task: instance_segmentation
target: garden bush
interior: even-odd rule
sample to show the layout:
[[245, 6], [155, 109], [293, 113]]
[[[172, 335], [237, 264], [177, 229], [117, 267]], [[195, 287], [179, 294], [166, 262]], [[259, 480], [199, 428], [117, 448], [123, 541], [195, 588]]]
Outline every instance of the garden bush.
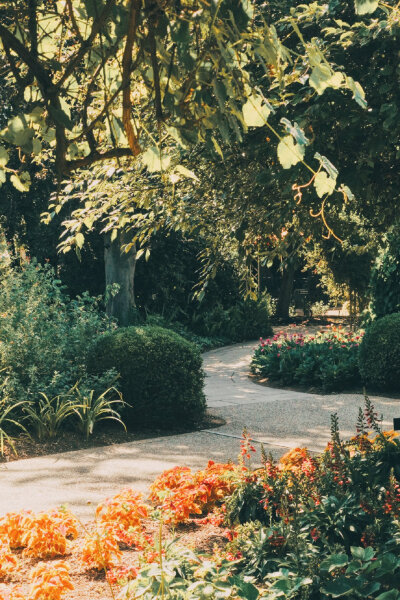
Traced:
[[371, 275], [371, 306], [373, 314], [378, 318], [382, 317], [388, 314], [400, 312], [400, 232], [395, 229], [389, 233], [386, 247], [381, 251], [376, 260], [375, 266]]
[[161, 327], [166, 329], [170, 329], [188, 341], [196, 345], [201, 352], [207, 351], [217, 347], [222, 346], [228, 342], [225, 338], [211, 337], [207, 337], [196, 334], [183, 324], [177, 321], [170, 320], [161, 315], [155, 314], [153, 315], [147, 315], [145, 322], [147, 326], [149, 325]]
[[205, 409], [205, 398], [203, 392], [203, 383], [204, 377], [200, 353], [196, 347], [173, 331], [154, 326], [120, 328], [115, 332], [106, 334], [100, 337], [91, 349], [88, 359], [88, 369], [95, 373], [115, 369], [121, 374], [121, 388], [124, 399], [131, 406], [123, 410], [123, 418], [127, 426], [143, 425], [169, 429], [175, 425], [193, 424], [201, 418]]
[[400, 313], [393, 313], [377, 320], [373, 322], [367, 330], [360, 346], [359, 361], [360, 372], [365, 384], [377, 389], [400, 390]]
[[213, 337], [225, 339], [227, 343], [255, 339], [260, 335], [265, 337], [272, 334], [272, 329], [270, 323], [270, 313], [268, 300], [265, 298], [258, 300], [247, 299], [239, 302], [225, 310], [220, 303], [206, 312], [193, 316], [192, 321], [192, 328], [202, 336]]
[[[25, 262], [20, 268], [9, 268], [3, 271], [0, 286], [0, 367], [7, 376], [5, 388], [3, 392], [10, 402], [27, 401], [38, 401], [42, 393], [50, 398], [65, 394], [79, 380], [81, 389], [86, 388], [87, 373], [85, 367], [88, 346], [96, 339], [99, 334], [114, 329], [115, 325], [99, 310], [98, 301], [86, 294], [73, 300], [66, 295], [51, 266]], [[101, 393], [112, 385], [115, 379], [115, 373], [102, 374], [100, 378], [87, 383], [91, 390], [95, 384], [95, 393]]]
[[347, 333], [333, 327], [327, 332], [319, 332], [314, 335], [293, 334], [279, 333], [272, 338], [262, 339], [252, 358], [251, 369], [254, 374], [287, 385], [295, 384], [300, 385], [313, 386], [327, 390], [337, 390], [361, 384], [358, 362], [359, 345], [362, 338], [362, 334]]

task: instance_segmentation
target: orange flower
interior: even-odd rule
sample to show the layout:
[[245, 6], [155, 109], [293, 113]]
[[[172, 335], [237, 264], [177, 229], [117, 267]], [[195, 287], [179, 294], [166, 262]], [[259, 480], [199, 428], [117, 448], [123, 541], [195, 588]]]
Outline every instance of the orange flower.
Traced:
[[18, 562], [17, 558], [11, 551], [8, 543], [0, 541], [0, 577], [5, 577], [11, 573], [18, 566]]
[[141, 526], [143, 519], [148, 518], [148, 506], [142, 500], [142, 494], [135, 492], [131, 489], [125, 489], [113, 497], [108, 499], [103, 503], [99, 504], [96, 510], [96, 515], [101, 523], [118, 525], [119, 529], [126, 532], [131, 528], [137, 529]]
[[66, 591], [74, 589], [69, 573], [69, 565], [62, 561], [59, 561], [49, 564], [41, 562], [31, 570], [30, 577], [32, 581], [28, 600], [60, 600]]
[[10, 547], [14, 549], [23, 547], [24, 545], [22, 539], [25, 533], [24, 529], [29, 527], [29, 522], [33, 515], [33, 513], [29, 511], [22, 511], [18, 513], [8, 513], [0, 519], [0, 536], [6, 536], [8, 539]]
[[222, 502], [225, 496], [231, 493], [235, 485], [234, 480], [238, 478], [241, 468], [230, 464], [219, 464], [210, 460], [205, 470], [192, 473], [188, 467], [176, 467], [165, 472], [158, 477], [151, 488], [151, 500], [165, 511], [165, 521], [175, 523], [184, 522], [192, 516], [206, 513]]
[[68, 543], [66, 535], [69, 530], [60, 517], [57, 512], [43, 512], [29, 518], [28, 523], [22, 523], [23, 528], [22, 543], [26, 547], [23, 552], [23, 556], [29, 556], [39, 558], [49, 558], [66, 555]]
[[89, 568], [100, 570], [116, 567], [121, 559], [122, 553], [119, 548], [118, 537], [115, 531], [112, 527], [106, 526], [92, 534], [88, 534], [84, 540], [81, 550], [81, 561]]

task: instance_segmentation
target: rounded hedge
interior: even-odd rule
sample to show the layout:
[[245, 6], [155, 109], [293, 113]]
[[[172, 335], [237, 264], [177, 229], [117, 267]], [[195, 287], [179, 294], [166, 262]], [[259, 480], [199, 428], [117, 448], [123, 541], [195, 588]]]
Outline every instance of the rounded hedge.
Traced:
[[359, 362], [359, 367], [362, 378], [366, 384], [374, 388], [393, 390], [400, 389], [400, 313], [393, 313], [373, 322], [367, 330], [360, 345]]
[[111, 333], [103, 335], [96, 341], [89, 354], [88, 369], [91, 373], [102, 373], [114, 367], [121, 376], [121, 389], [124, 400], [131, 406], [124, 408], [122, 416], [127, 427], [141, 425], [168, 428], [178, 425], [194, 424], [203, 416], [206, 403], [203, 391], [204, 377], [201, 354], [195, 346], [174, 332], [157, 326], [142, 326], [121, 328]]

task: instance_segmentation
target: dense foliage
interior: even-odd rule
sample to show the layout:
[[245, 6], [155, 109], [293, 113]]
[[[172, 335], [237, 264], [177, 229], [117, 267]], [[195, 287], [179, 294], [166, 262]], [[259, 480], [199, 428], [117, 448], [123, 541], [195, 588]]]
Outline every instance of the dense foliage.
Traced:
[[400, 513], [400, 473], [398, 469], [400, 446], [394, 432], [382, 433], [376, 422], [373, 408], [367, 398], [364, 412], [360, 409], [356, 436], [346, 443], [340, 440], [336, 416], [332, 416], [332, 440], [322, 455], [313, 457], [305, 449], [295, 448], [283, 457], [278, 464], [267, 458], [262, 469], [255, 471], [236, 488], [227, 505], [228, 516], [233, 523], [244, 523], [236, 529], [230, 550], [241, 555], [240, 571], [264, 582], [268, 591], [266, 598], [280, 598], [325, 599], [346, 596], [353, 598], [398, 598], [400, 569], [398, 517]]
[[400, 237], [396, 228], [388, 234], [386, 245], [379, 255], [376, 261], [371, 280], [372, 310], [373, 314], [378, 318], [382, 317], [388, 314], [395, 313], [400, 311]]
[[194, 423], [201, 419], [205, 408], [205, 398], [203, 392], [203, 376], [201, 356], [197, 347], [172, 331], [155, 326], [140, 326], [136, 327], [120, 328], [114, 332], [104, 334], [96, 341], [89, 351], [87, 364], [91, 373], [100, 373], [114, 368], [121, 376], [120, 384], [124, 399], [130, 407], [124, 411], [124, 419], [127, 424], [136, 426], [140, 424], [155, 427], [165, 428]]
[[318, 332], [313, 335], [304, 335], [300, 333], [287, 334], [283, 332], [276, 334], [271, 338], [261, 339], [259, 344], [254, 353], [251, 365], [252, 372], [258, 376], [287, 385], [296, 384], [321, 388], [325, 390], [337, 390], [353, 387], [360, 384], [361, 380], [358, 367], [358, 354], [362, 335], [343, 331], [339, 328], [332, 327], [327, 331]]
[[3, 391], [12, 402], [28, 400], [38, 402], [40, 392], [52, 397], [68, 392], [79, 380], [81, 388], [93, 385], [95, 390], [100, 393], [112, 385], [115, 379], [115, 373], [102, 374], [102, 381], [89, 382], [85, 365], [89, 345], [102, 333], [113, 330], [115, 326], [99, 309], [98, 301], [85, 294], [73, 300], [66, 296], [61, 285], [52, 268], [34, 263], [25, 262], [19, 267], [3, 269], [0, 285], [0, 365], [3, 370], [1, 375], [6, 376], [6, 385]]
[[365, 382], [374, 389], [399, 390], [400, 356], [400, 346], [399, 342], [400, 330], [400, 313], [393, 313], [375, 321], [368, 327], [360, 347], [359, 364], [361, 374]]

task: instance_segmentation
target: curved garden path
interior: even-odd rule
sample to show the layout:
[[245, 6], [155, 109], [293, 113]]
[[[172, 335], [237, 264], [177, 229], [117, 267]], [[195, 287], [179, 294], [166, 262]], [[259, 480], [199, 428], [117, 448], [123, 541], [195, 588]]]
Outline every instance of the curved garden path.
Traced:
[[[292, 447], [307, 445], [313, 452], [323, 449], [329, 437], [330, 413], [338, 412], [343, 436], [350, 436], [353, 432], [359, 406], [364, 402], [361, 394], [316, 395], [261, 386], [254, 383], [248, 378], [248, 367], [255, 342], [221, 348], [203, 354], [206, 373], [206, 394], [210, 411], [225, 419], [226, 424], [219, 428], [178, 435], [23, 460], [0, 465], [0, 513], [24, 508], [38, 510], [66, 503], [81, 517], [86, 518], [93, 514], [94, 507], [87, 502], [95, 503], [126, 486], [145, 491], [152, 480], [163, 470], [179, 464], [201, 469], [210, 458], [217, 461], [235, 459], [239, 450], [239, 439], [245, 426], [256, 441], [263, 443], [277, 457]], [[384, 426], [389, 429], [394, 416], [400, 416], [400, 400], [373, 397], [377, 412], [384, 414]]]

